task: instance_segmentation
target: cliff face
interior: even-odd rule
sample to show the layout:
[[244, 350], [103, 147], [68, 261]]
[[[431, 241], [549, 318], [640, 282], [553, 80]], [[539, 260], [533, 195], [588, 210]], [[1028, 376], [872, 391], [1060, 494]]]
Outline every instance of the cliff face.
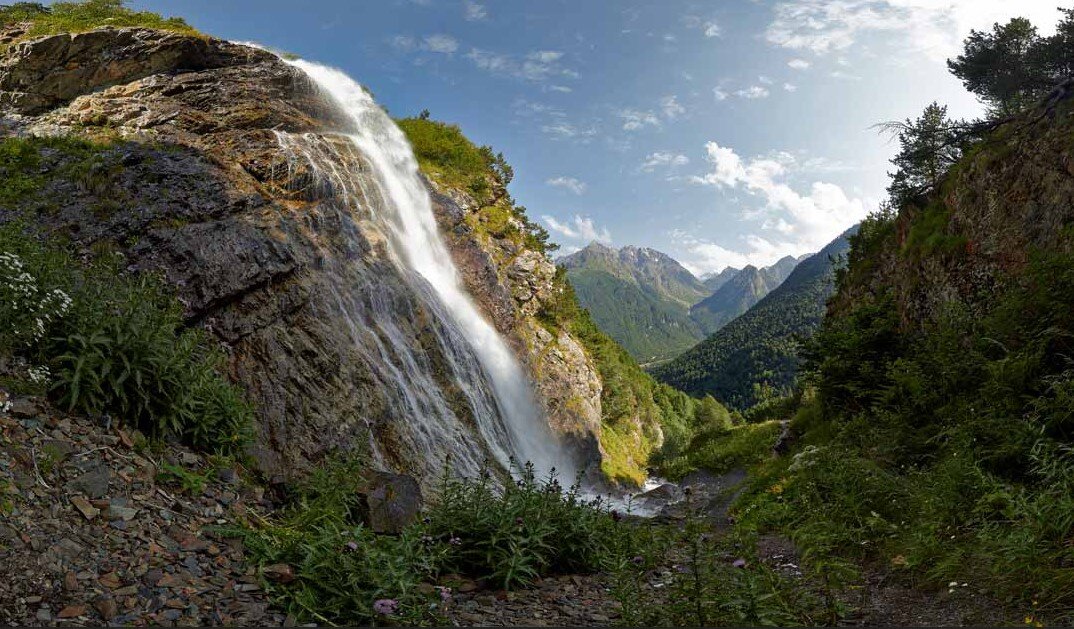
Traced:
[[953, 306], [964, 309], [969, 318], [977, 318], [990, 310], [996, 298], [1018, 281], [1034, 253], [1069, 252], [1074, 245], [1070, 226], [1074, 219], [1074, 155], [1071, 135], [1074, 125], [1069, 113], [1034, 121], [1028, 115], [999, 129], [960, 161], [948, 175], [941, 190], [926, 204], [902, 208], [888, 234], [875, 234], [862, 243], [864, 263], [855, 266], [830, 305], [829, 313], [839, 315], [877, 294], [891, 292], [904, 328], [921, 328], [942, 318]]
[[[45, 202], [0, 208], [0, 220], [28, 212], [40, 230], [68, 238], [80, 250], [110, 248], [124, 253], [132, 270], [161, 272], [177, 289], [191, 324], [205, 326], [230, 350], [232, 377], [246, 388], [259, 413], [254, 457], [270, 476], [303, 469], [330, 450], [368, 444], [385, 464], [427, 479], [439, 471], [452, 442], [474, 443], [473, 419], [446, 367], [452, 359], [436, 341], [443, 325], [415, 294], [388, 257], [384, 236], [366, 217], [337, 202], [331, 187], [316, 185], [309, 167], [282, 152], [276, 132], [315, 133], [340, 127], [336, 111], [326, 107], [306, 77], [267, 52], [212, 39], [141, 29], [104, 29], [76, 35], [59, 35], [17, 44], [0, 56], [0, 130], [7, 134], [78, 135], [104, 144], [95, 167], [49, 183]], [[533, 317], [552, 288], [553, 265], [543, 254], [474, 238], [464, 219], [470, 209], [466, 195], [443, 189], [434, 193], [434, 207], [470, 292], [530, 368], [553, 428], [590, 456], [595, 456], [600, 428], [600, 380], [580, 345], [565, 332], [554, 337]], [[457, 422], [441, 427], [449, 437], [441, 451], [428, 451], [397, 413], [408, 401], [384, 359], [352, 349], [376, 333], [377, 318], [387, 316], [419, 364], [408, 380], [410, 388], [433, 389], [455, 412]]]

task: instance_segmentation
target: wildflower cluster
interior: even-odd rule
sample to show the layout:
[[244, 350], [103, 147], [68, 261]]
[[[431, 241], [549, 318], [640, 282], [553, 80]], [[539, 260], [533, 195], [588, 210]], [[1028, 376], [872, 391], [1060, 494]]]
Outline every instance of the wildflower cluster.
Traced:
[[0, 321], [4, 321], [6, 329], [0, 332], [0, 346], [25, 347], [41, 341], [52, 323], [61, 318], [69, 311], [72, 302], [67, 293], [60, 289], [43, 287], [39, 279], [29, 272], [21, 257], [11, 252], [0, 251]]

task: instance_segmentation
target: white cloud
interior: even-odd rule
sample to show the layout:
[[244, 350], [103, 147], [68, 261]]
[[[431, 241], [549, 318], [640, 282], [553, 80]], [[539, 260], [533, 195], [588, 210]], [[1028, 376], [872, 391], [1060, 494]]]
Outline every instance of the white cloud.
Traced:
[[687, 28], [700, 30], [706, 38], [720, 37], [722, 33], [722, 29], [715, 19], [703, 19], [696, 15], [687, 15], [682, 20]]
[[727, 99], [729, 94], [720, 87], [716, 87], [712, 89], [714, 96], [717, 101], [723, 101]]
[[417, 48], [417, 42], [413, 37], [402, 35], [397, 35], [390, 40], [391, 45], [398, 50], [405, 52], [411, 52]]
[[458, 42], [452, 36], [441, 34], [434, 34], [424, 38], [422, 48], [430, 52], [445, 54], [453, 54], [458, 48]]
[[471, 0], [465, 0], [464, 7], [465, 19], [469, 21], [480, 21], [487, 18], [487, 11], [484, 5], [478, 3]]
[[811, 66], [810, 62], [804, 59], [798, 58], [789, 60], [787, 64], [790, 68], [798, 70], [802, 70], [807, 69]]
[[575, 215], [571, 221], [561, 222], [549, 215], [543, 215], [542, 218], [548, 226], [550, 230], [565, 237], [586, 242], [595, 241], [610, 243], [612, 239], [607, 228], [597, 228], [591, 218]]
[[784, 83], [783, 85], [783, 89], [788, 92], [794, 92], [797, 90], [797, 86], [793, 84], [789, 83]]
[[1055, 0], [903, 0], [787, 0], [775, 6], [775, 18], [767, 27], [765, 36], [770, 43], [786, 48], [823, 54], [845, 50], [860, 40], [878, 33], [891, 33], [901, 36], [905, 45], [934, 59], [943, 60], [958, 53], [963, 38], [973, 29], [989, 29], [994, 22], [1005, 22], [1015, 16], [1026, 16], [1044, 32], [1049, 32], [1058, 19]]
[[641, 129], [647, 126], [660, 126], [660, 121], [654, 112], [631, 109], [621, 109], [616, 114], [623, 120], [622, 129], [629, 131], [633, 131]]
[[566, 122], [550, 122], [552, 123], [542, 125], [540, 129], [543, 133], [555, 139], [573, 140], [577, 140], [583, 143], [589, 142], [597, 133], [596, 129], [579, 127], [573, 124]]
[[766, 205], [756, 213], [747, 211], [748, 218], [763, 218], [762, 231], [776, 232], [767, 236], [754, 234], [746, 238], [747, 251], [742, 254], [753, 259], [768, 260], [786, 255], [797, 255], [818, 250], [847, 228], [864, 217], [866, 213], [866, 204], [862, 199], [850, 198], [839, 185], [815, 180], [805, 193], [795, 190], [786, 181], [796, 162], [793, 155], [782, 151], [771, 156], [743, 160], [731, 147], [724, 147], [715, 142], [707, 142], [706, 147], [707, 158], [713, 169], [704, 175], [691, 178], [694, 182], [722, 189], [742, 189], [763, 199]]
[[561, 187], [571, 191], [575, 194], [580, 195], [585, 192], [587, 188], [587, 184], [573, 177], [558, 176], [558, 177], [548, 179], [545, 183], [550, 186], [557, 187]]
[[751, 85], [751, 86], [736, 91], [735, 95], [742, 98], [751, 99], [759, 99], [768, 97], [770, 94], [769, 90], [765, 87], [761, 85]]
[[577, 78], [577, 72], [563, 67], [560, 62], [564, 54], [560, 51], [540, 50], [531, 52], [521, 58], [509, 55], [476, 48], [472, 48], [465, 56], [478, 68], [494, 74], [539, 83], [555, 78]]
[[651, 172], [660, 167], [666, 167], [670, 168], [685, 165], [689, 163], [689, 158], [685, 155], [662, 151], [650, 153], [640, 167], [643, 172]]
[[660, 101], [660, 105], [664, 116], [668, 119], [673, 119], [687, 111], [678, 101], [676, 95], [669, 95], [664, 97]]

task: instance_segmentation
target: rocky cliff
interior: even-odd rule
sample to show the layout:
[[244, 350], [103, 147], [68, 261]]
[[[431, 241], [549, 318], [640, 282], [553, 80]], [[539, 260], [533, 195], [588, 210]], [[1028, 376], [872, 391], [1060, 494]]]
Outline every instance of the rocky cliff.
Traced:
[[[434, 390], [455, 410], [457, 439], [465, 439], [472, 422], [457, 383], [446, 374], [449, 358], [435, 340], [441, 324], [413, 293], [387, 255], [384, 236], [362, 215], [337, 202], [333, 186], [319, 185], [309, 167], [282, 152], [278, 133], [317, 133], [339, 128], [342, 123], [305, 76], [266, 51], [204, 37], [131, 28], [56, 35], [15, 44], [0, 55], [0, 127], [4, 134], [75, 135], [99, 142], [101, 148], [89, 167], [71, 170], [61, 153], [42, 155], [52, 176], [42, 194], [0, 207], [0, 220], [30, 215], [37, 229], [67, 239], [80, 251], [111, 249], [125, 254], [131, 271], [161, 272], [180, 294], [188, 324], [206, 327], [229, 350], [231, 374], [256, 404], [259, 421], [252, 453], [267, 475], [288, 475], [336, 449], [368, 444], [385, 464], [428, 479], [442, 467], [441, 452], [420, 451], [397, 412], [405, 402], [384, 360], [351, 349], [368, 339], [375, 315], [390, 312], [396, 333], [410, 340], [408, 351], [420, 358], [421, 385]], [[552, 427], [591, 458], [599, 451], [601, 381], [582, 347], [567, 332], [551, 333], [534, 318], [553, 288], [554, 267], [544, 255], [508, 242], [477, 238], [465, 218], [477, 209], [466, 194], [447, 188], [434, 190], [434, 206], [467, 286], [496, 327], [508, 336], [532, 374]]]

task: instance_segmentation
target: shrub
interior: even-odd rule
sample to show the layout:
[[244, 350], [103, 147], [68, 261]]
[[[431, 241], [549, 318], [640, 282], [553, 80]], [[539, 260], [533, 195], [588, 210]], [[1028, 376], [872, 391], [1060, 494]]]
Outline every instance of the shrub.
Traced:
[[49, 380], [51, 394], [64, 407], [93, 415], [108, 414], [158, 437], [177, 437], [201, 449], [237, 450], [244, 444], [253, 413], [240, 391], [221, 374], [225, 359], [201, 331], [185, 328], [179, 303], [156, 277], [129, 275], [119, 269], [119, 260], [100, 260], [84, 268], [57, 246], [42, 243], [16, 223], [0, 227], [0, 292], [6, 298], [0, 308], [0, 351], [17, 352], [39, 367], [29, 373]]
[[[475, 479], [444, 478], [438, 495], [421, 520], [405, 528], [398, 536], [376, 535], [360, 523], [360, 490], [364, 462], [360, 459], [332, 459], [297, 488], [288, 505], [275, 517], [227, 534], [242, 536], [255, 561], [262, 567], [283, 563], [293, 567], [295, 579], [289, 583], [268, 582], [269, 592], [284, 609], [302, 619], [338, 624], [363, 624], [387, 622], [394, 624], [443, 624], [442, 607], [450, 593], [447, 572], [480, 578], [498, 587], [511, 588], [555, 572], [587, 572], [618, 563], [623, 553], [638, 552], [634, 529], [614, 519], [602, 505], [584, 500], [575, 486], [564, 491], [554, 476], [544, 480], [536, 479], [530, 466], [523, 467], [518, 481], [499, 488], [487, 474]], [[378, 613], [377, 601], [394, 601], [392, 614]]]
[[0, 25], [22, 22], [31, 22], [31, 27], [23, 39], [65, 32], [81, 32], [104, 26], [121, 27], [144, 27], [179, 32], [187, 35], [198, 33], [182, 19], [177, 17], [165, 18], [156, 13], [145, 11], [135, 11], [127, 8], [125, 0], [83, 0], [76, 2], [57, 2], [47, 5], [35, 2], [20, 2], [0, 7]]
[[546, 479], [536, 479], [531, 465], [527, 464], [520, 471], [518, 479], [499, 489], [487, 474], [476, 481], [450, 479], [444, 484], [435, 506], [428, 514], [430, 532], [435, 536], [454, 541], [446, 558], [447, 564], [454, 571], [481, 576], [506, 589], [527, 584], [542, 576], [559, 573], [594, 572], [606, 564], [617, 525], [602, 503], [585, 500], [577, 483], [564, 490], [553, 473]]

